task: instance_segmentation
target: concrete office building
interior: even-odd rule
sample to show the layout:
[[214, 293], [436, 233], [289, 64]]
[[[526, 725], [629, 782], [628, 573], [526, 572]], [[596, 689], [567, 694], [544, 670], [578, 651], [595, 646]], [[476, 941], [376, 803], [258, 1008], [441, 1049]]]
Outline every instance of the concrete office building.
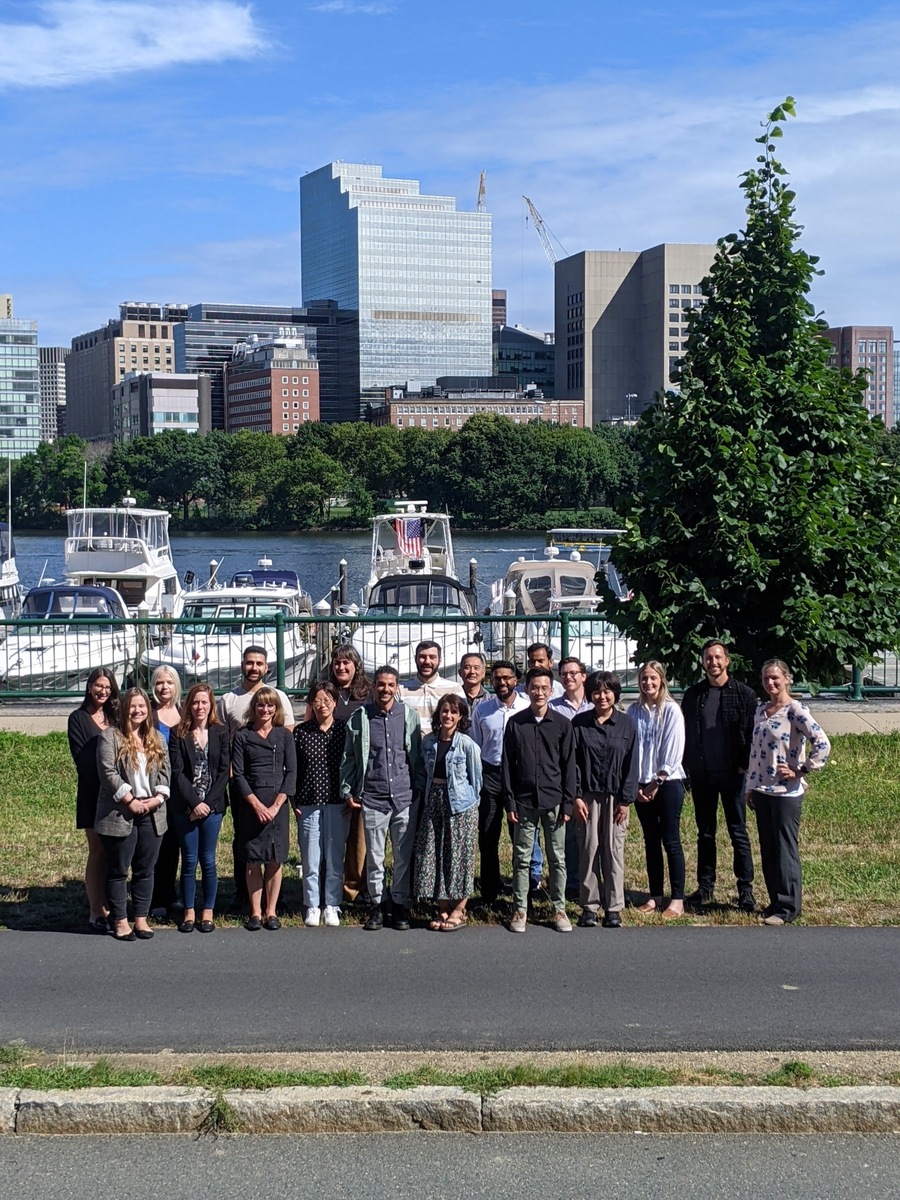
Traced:
[[235, 345], [232, 361], [225, 365], [224, 376], [226, 430], [231, 434], [246, 430], [287, 435], [298, 432], [304, 423], [319, 420], [319, 365], [301, 338], [275, 338]]
[[37, 450], [40, 438], [40, 395], [37, 321], [13, 317], [12, 295], [3, 295], [0, 310], [0, 459], [17, 459]]
[[213, 428], [226, 429], [224, 369], [231, 360], [235, 345], [252, 339], [301, 338], [308, 354], [318, 359], [321, 420], [331, 422], [358, 419], [358, 342], [355, 312], [340, 309], [335, 302], [324, 302], [304, 307], [203, 303], [191, 305], [183, 322], [175, 327], [175, 363], [177, 372], [208, 375], [210, 381]]
[[555, 370], [556, 352], [553, 334], [536, 332], [519, 325], [505, 326], [493, 329], [493, 375], [510, 375], [516, 378], [519, 387], [523, 388], [533, 383], [546, 397], [555, 397]]
[[487, 376], [491, 370], [492, 289], [491, 284], [491, 217], [487, 212], [458, 212], [454, 198], [420, 194], [418, 181], [384, 178], [381, 166], [333, 162], [300, 178], [302, 295], [305, 306], [327, 298], [358, 314], [358, 393], [361, 400], [376, 396], [399, 379], [432, 380], [448, 373]]
[[704, 304], [699, 284], [709, 271], [717, 251], [715, 245], [665, 244], [641, 252], [585, 251], [556, 262], [555, 271], [556, 399], [584, 400], [586, 424], [629, 419], [645, 409], [657, 392], [670, 386], [670, 376], [686, 346], [688, 309]]
[[13, 298], [12, 294], [6, 293], [0, 293], [0, 318], [11, 318], [14, 316], [13, 307]]
[[118, 319], [110, 320], [105, 326], [73, 338], [70, 352], [66, 359], [67, 431], [88, 440], [100, 441], [112, 439], [112, 388], [130, 373], [174, 373], [173, 326], [186, 317], [186, 305], [126, 302], [121, 305]]
[[66, 398], [65, 373], [65, 361], [70, 349], [66, 347], [50, 347], [40, 346], [39, 352], [40, 398], [40, 438], [42, 442], [53, 442], [57, 437], [65, 436], [65, 410]]
[[209, 395], [209, 381], [202, 377], [160, 372], [127, 373], [112, 389], [112, 411], [113, 441], [124, 442], [173, 430], [194, 433], [202, 430], [201, 409], [206, 411], [205, 431], [208, 431]]
[[862, 368], [868, 372], [868, 386], [863, 401], [871, 418], [880, 417], [887, 428], [894, 426], [895, 383], [893, 327], [847, 326], [828, 328], [827, 335], [834, 349], [830, 359], [832, 366], [849, 369], [852, 373]]

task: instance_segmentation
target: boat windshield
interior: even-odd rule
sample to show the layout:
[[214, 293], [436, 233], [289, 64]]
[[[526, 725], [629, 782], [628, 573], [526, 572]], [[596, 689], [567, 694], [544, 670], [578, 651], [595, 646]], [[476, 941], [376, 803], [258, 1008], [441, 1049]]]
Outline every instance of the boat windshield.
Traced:
[[579, 601], [595, 595], [592, 577], [586, 574], [574, 574], [563, 569], [558, 572], [537, 568], [534, 572], [522, 574], [517, 592], [516, 615], [531, 615], [537, 613], [549, 613], [552, 600], [554, 607], [565, 607], [566, 601]]
[[92, 622], [92, 628], [109, 628], [95, 623], [101, 620], [106, 621], [110, 618], [122, 616], [108, 597], [99, 592], [37, 588], [32, 590], [26, 595], [22, 608], [22, 617], [37, 620], [65, 618]]
[[[277, 611], [290, 616], [289, 606], [275, 602], [251, 602], [228, 603], [204, 602], [189, 603], [184, 606], [183, 620], [178, 627], [180, 632], [191, 635], [206, 634], [221, 636], [236, 636], [240, 633], [265, 633], [274, 631], [274, 619]], [[240, 626], [223, 623], [234, 619], [245, 623]]]
[[126, 509], [98, 510], [80, 509], [68, 512], [68, 531], [70, 537], [90, 539], [100, 543], [95, 549], [110, 549], [102, 543], [109, 538], [117, 541], [138, 540], [144, 542], [150, 550], [167, 549], [169, 544], [167, 531], [169, 514], [143, 512]]
[[377, 585], [368, 608], [368, 613], [428, 617], [468, 615], [468, 607], [464, 603], [463, 594], [459, 586], [449, 581], [442, 581], [426, 578], [414, 580], [388, 580]]

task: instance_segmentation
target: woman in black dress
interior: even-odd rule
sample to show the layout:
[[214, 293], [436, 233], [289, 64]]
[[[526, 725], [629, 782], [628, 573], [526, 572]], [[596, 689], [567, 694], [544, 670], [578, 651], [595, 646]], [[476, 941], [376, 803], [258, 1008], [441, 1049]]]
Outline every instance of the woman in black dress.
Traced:
[[[216, 713], [214, 693], [207, 683], [199, 683], [190, 688], [184, 704], [185, 716], [169, 737], [169, 755], [172, 768], [172, 818], [180, 843], [182, 868], [180, 880], [185, 911], [178, 927], [180, 932], [212, 932], [215, 927], [213, 921], [218, 885], [216, 854], [219, 833], [227, 803], [226, 791], [230, 761], [228, 732]], [[196, 921], [195, 905], [197, 862], [202, 870], [203, 906], [200, 922]]]
[[108, 911], [105, 887], [105, 863], [102, 841], [94, 828], [100, 779], [97, 763], [97, 739], [102, 731], [116, 723], [119, 689], [112, 672], [104, 667], [97, 667], [89, 674], [84, 698], [79, 708], [71, 713], [68, 720], [68, 741], [77, 776], [76, 811], [76, 827], [85, 831], [88, 849], [85, 877], [85, 886], [89, 907], [89, 926], [92, 931], [106, 933]]
[[282, 879], [282, 865], [289, 856], [290, 825], [287, 804], [297, 785], [296, 755], [293, 737], [284, 726], [285, 718], [277, 691], [263, 686], [252, 696], [245, 725], [235, 736], [232, 748], [233, 783], [244, 802], [238, 810], [237, 838], [240, 859], [245, 862], [251, 914], [244, 927], [250, 930], [281, 928], [276, 912]]

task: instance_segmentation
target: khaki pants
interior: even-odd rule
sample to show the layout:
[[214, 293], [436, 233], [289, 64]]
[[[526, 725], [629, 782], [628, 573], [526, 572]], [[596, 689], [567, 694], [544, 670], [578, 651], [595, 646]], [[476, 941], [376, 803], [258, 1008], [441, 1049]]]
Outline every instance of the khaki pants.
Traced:
[[588, 809], [588, 819], [586, 825], [574, 817], [579, 850], [579, 865], [580, 881], [579, 902], [584, 910], [598, 913], [601, 903], [601, 886], [603, 906], [606, 912], [621, 912], [625, 906], [624, 883], [624, 859], [628, 820], [619, 826], [614, 822], [615, 798], [585, 791], [583, 798]]

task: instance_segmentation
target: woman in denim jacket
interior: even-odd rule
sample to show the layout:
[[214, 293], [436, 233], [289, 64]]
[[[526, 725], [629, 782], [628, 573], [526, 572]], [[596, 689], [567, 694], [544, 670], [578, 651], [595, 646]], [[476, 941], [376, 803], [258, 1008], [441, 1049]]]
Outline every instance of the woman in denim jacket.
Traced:
[[431, 930], [449, 932], [459, 930], [467, 920], [466, 907], [468, 898], [474, 890], [475, 858], [482, 773], [479, 747], [466, 735], [470, 725], [469, 706], [463, 697], [453, 694], [440, 697], [432, 722], [433, 732], [423, 740], [423, 756], [427, 774], [424, 806], [416, 841], [415, 856], [416, 895], [436, 903], [439, 916], [428, 924]]

